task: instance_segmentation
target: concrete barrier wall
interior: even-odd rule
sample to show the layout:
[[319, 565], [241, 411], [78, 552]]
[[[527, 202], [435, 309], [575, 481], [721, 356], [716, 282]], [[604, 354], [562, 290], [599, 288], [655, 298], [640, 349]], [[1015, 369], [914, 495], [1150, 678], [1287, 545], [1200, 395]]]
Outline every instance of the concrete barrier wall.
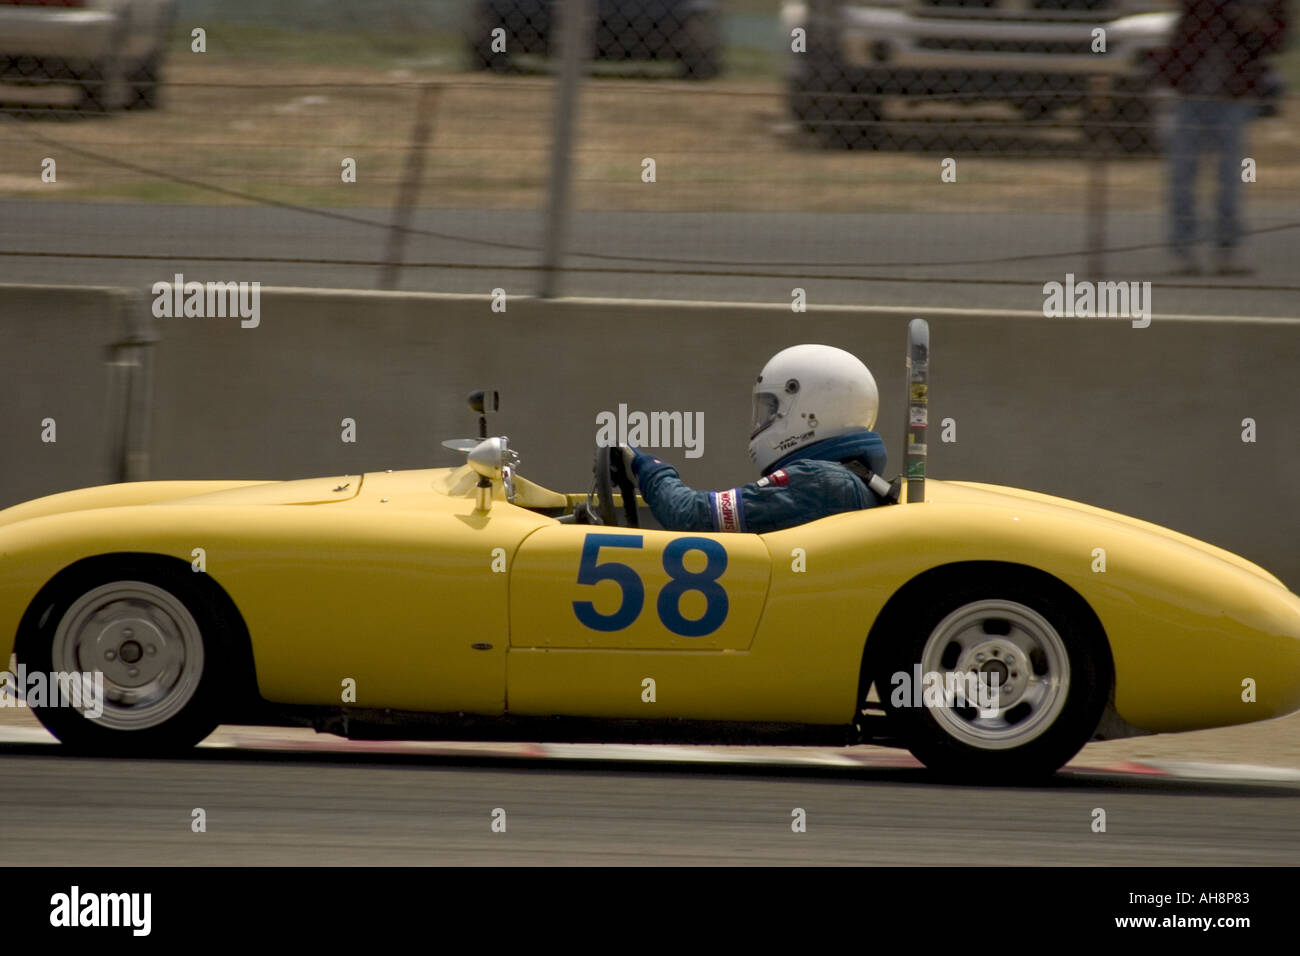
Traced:
[[[0, 285], [0, 455], [0, 506], [73, 488], [119, 480], [118, 464], [125, 400], [119, 372], [112, 363], [112, 347], [148, 333], [137, 327], [139, 299], [120, 289]], [[41, 423], [53, 420], [52, 430]]]
[[[151, 477], [287, 477], [455, 464], [461, 457], [438, 447], [442, 438], [471, 436], [476, 424], [462, 403], [465, 392], [483, 386], [500, 388], [503, 410], [491, 423], [492, 432], [508, 434], [523, 457], [522, 473], [558, 490], [587, 488], [598, 412], [618, 409], [704, 412], [703, 456], [691, 461], [680, 448], [661, 451], [698, 487], [730, 487], [754, 478], [746, 456], [752, 379], [772, 352], [798, 342], [824, 342], [854, 351], [874, 370], [882, 392], [880, 428], [899, 468], [905, 321], [916, 314], [930, 319], [933, 337], [930, 474], [1007, 484], [1069, 497], [1160, 523], [1239, 552], [1300, 588], [1300, 556], [1295, 545], [1300, 496], [1295, 374], [1300, 370], [1300, 323], [1184, 320], [1157, 315], [1149, 328], [1136, 329], [1126, 320], [1045, 319], [1040, 316], [837, 308], [795, 314], [786, 306], [511, 300], [505, 313], [492, 313], [488, 297], [262, 290], [260, 326], [244, 330], [237, 319], [161, 319], [158, 330]], [[90, 415], [84, 356], [79, 370], [23, 366], [22, 428], [0, 433], [8, 465], [0, 476], [3, 503], [68, 485], [69, 463], [31, 448], [32, 418], [43, 403], [72, 402]], [[81, 315], [92, 292], [66, 290], [67, 303], [27, 300], [0, 288], [0, 333], [6, 342], [34, 319], [15, 313]], [[51, 321], [43, 342], [57, 350], [61, 336], [89, 335], [84, 324]], [[6, 350], [0, 364], [7, 379], [26, 360]], [[954, 419], [957, 441], [941, 442], [939, 423]], [[356, 443], [340, 441], [345, 417], [356, 420]], [[1242, 443], [1244, 418], [1256, 420], [1258, 441]]]

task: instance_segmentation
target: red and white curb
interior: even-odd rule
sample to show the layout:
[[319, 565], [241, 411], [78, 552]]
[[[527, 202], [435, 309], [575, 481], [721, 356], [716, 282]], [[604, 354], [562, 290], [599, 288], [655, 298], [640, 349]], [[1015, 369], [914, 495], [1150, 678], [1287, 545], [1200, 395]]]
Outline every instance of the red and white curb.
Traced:
[[1179, 762], [1159, 760], [1150, 760], [1143, 765], [1154, 771], [1168, 776], [1217, 781], [1227, 781], [1248, 780], [1260, 782], [1274, 782], [1291, 783], [1300, 782], [1300, 770], [1289, 768], [1242, 764], [1226, 764], [1199, 762]]
[[[647, 763], [742, 764], [760, 766], [825, 766], [890, 769], [920, 768], [921, 764], [905, 751], [878, 747], [826, 748], [604, 744], [560, 744], [493, 742], [355, 741], [304, 729], [222, 726], [199, 746], [204, 748], [267, 751], [398, 754], [441, 756], [522, 758]], [[1087, 763], [1085, 759], [1067, 764], [1065, 772], [1085, 774], [1116, 774], [1221, 781], [1300, 783], [1300, 769], [1254, 765], [1156, 760], [1122, 761], [1100, 764]], [[0, 725], [0, 744], [56, 744], [55, 738], [39, 726]]]

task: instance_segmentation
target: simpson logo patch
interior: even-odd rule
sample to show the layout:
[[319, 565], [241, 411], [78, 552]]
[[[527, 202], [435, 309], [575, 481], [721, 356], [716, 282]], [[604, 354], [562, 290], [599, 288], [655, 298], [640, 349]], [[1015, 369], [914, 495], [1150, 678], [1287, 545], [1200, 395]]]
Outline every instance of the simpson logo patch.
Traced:
[[719, 532], [738, 532], [742, 530], [741, 525], [740, 505], [737, 491], [733, 489], [728, 491], [711, 493], [715, 526]]

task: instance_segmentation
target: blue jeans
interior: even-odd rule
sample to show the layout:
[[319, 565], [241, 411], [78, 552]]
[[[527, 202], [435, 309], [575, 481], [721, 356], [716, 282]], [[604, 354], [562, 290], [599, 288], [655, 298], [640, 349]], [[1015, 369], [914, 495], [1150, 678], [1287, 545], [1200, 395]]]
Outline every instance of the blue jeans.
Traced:
[[1189, 256], [1198, 238], [1195, 189], [1200, 157], [1208, 152], [1216, 155], [1215, 174], [1218, 181], [1214, 241], [1221, 249], [1237, 246], [1241, 232], [1238, 213], [1245, 125], [1254, 114], [1253, 104], [1243, 100], [1180, 97], [1175, 105], [1173, 128], [1169, 146], [1170, 162], [1169, 198], [1170, 240], [1176, 255]]

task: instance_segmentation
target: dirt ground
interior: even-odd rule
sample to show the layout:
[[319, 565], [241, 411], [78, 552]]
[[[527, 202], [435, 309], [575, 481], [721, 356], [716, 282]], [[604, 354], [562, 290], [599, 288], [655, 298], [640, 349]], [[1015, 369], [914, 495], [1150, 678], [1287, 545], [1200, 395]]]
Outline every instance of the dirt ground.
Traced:
[[[254, 61], [242, 64], [177, 56], [172, 60], [164, 110], [88, 118], [69, 110], [72, 89], [0, 87], [0, 103], [12, 109], [0, 124], [0, 195], [48, 195], [62, 198], [210, 203], [247, 202], [254, 197], [321, 205], [391, 206], [407, 169], [422, 84], [436, 86], [419, 202], [432, 207], [540, 207], [548, 187], [553, 85], [547, 76], [508, 77], [422, 70]], [[992, 213], [1027, 208], [1075, 212], [1090, 200], [1082, 136], [1066, 122], [1059, 129], [1020, 123], [995, 106], [967, 111], [939, 104], [916, 110], [889, 103], [890, 120], [922, 124], [931, 131], [929, 152], [827, 150], [816, 147], [790, 123], [777, 80], [724, 79], [706, 84], [599, 77], [588, 81], [582, 93], [574, 199], [580, 208], [612, 210], [807, 211], [937, 210]], [[1252, 189], [1278, 198], [1300, 195], [1300, 102], [1290, 102], [1281, 117], [1253, 124], [1250, 142], [1259, 177]], [[1149, 157], [1120, 159], [1108, 165], [1106, 204], [1117, 210], [1155, 207], [1163, 198], [1164, 164]], [[957, 182], [940, 182], [940, 163], [947, 156], [957, 159]], [[340, 167], [348, 157], [357, 161], [357, 182], [343, 183]], [[42, 160], [57, 161], [57, 182], [41, 181]], [[656, 161], [656, 182], [642, 182], [643, 159]], [[1046, 156], [1026, 158], [1026, 150], [1045, 150]]]

